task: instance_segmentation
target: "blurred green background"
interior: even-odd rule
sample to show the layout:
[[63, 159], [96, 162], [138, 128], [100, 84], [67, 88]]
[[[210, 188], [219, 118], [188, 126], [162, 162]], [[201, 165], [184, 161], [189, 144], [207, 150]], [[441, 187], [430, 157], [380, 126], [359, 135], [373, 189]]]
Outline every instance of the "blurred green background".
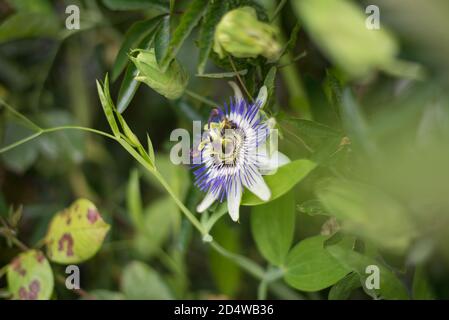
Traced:
[[[285, 44], [298, 21], [301, 28], [289, 51], [279, 62], [269, 113], [276, 116], [282, 133], [281, 150], [292, 159], [311, 158], [320, 163], [319, 167], [293, 190], [296, 206], [295, 242], [320, 233], [329, 215], [336, 217], [345, 232], [359, 237], [382, 253], [383, 261], [401, 272], [401, 278], [411, 289], [414, 270], [422, 267], [433, 298], [449, 299], [449, 89], [449, 3], [444, 0], [394, 0], [353, 1], [363, 14], [366, 5], [375, 4], [381, 8], [381, 26], [389, 33], [372, 39], [346, 32], [352, 28], [347, 16], [319, 14], [319, 8], [301, 7], [300, 0], [286, 2], [275, 21]], [[18, 227], [18, 237], [30, 247], [43, 238], [53, 215], [81, 196], [92, 200], [112, 227], [100, 252], [92, 259], [81, 265], [82, 288], [98, 298], [255, 298], [258, 282], [228, 260], [207, 248], [157, 182], [117, 144], [99, 136], [77, 131], [65, 131], [47, 134], [0, 155], [0, 215], [6, 219], [9, 211], [23, 205], [23, 215]], [[97, 94], [95, 82], [111, 70], [126, 33], [134, 22], [161, 14], [157, 7], [136, 5], [134, 10], [121, 10], [113, 5], [116, 1], [1, 0], [0, 8], [0, 98], [43, 127], [77, 125], [109, 131]], [[192, 120], [207, 119], [211, 108], [188, 94], [175, 101], [167, 100], [146, 86], [141, 86], [123, 116], [142, 142], [149, 133], [156, 153], [159, 169], [189, 208], [194, 208], [203, 195], [193, 187], [190, 169], [172, 165], [167, 156], [174, 143], [169, 141], [170, 131], [180, 127], [190, 130]], [[198, 48], [196, 42], [198, 30], [194, 29], [176, 56], [190, 74], [189, 90], [217, 102], [226, 102], [233, 93], [225, 78], [213, 79], [197, 76]], [[266, 266], [250, 231], [250, 209], [242, 208], [241, 220], [238, 225], [225, 218], [216, 223], [212, 235], [225, 247]], [[0, 148], [33, 134], [31, 130], [4, 108], [0, 108]], [[272, 298], [327, 299], [328, 290], [308, 294], [283, 287], [268, 294]], [[64, 27], [65, 9], [71, 3], [81, 8], [81, 30], [68, 31]], [[0, 238], [0, 266], [8, 264], [18, 251]], [[271, 0], [254, 1], [271, 17], [280, 2]], [[212, 58], [207, 63], [207, 73], [233, 71]], [[175, 25], [190, 1], [179, 0], [171, 23]], [[65, 299], [78, 298], [60, 284], [56, 284], [55, 296]], [[381, 65], [381, 55], [390, 40], [394, 58]], [[261, 83], [250, 79], [258, 77], [250, 72], [244, 78], [253, 94]], [[111, 84], [112, 97], [118, 97], [120, 79]], [[366, 298], [362, 290], [354, 290], [351, 298]], [[292, 121], [292, 117], [313, 120], [315, 124]], [[64, 274], [63, 266], [54, 266], [54, 274]], [[318, 207], [319, 214], [309, 214], [312, 203]], [[144, 219], [135, 223], [136, 212], [142, 212]], [[305, 52], [306, 56], [295, 61], [294, 57]], [[5, 280], [0, 278], [0, 289], [6, 286]], [[359, 63], [369, 71], [360, 73]], [[236, 61], [245, 67], [245, 59]]]

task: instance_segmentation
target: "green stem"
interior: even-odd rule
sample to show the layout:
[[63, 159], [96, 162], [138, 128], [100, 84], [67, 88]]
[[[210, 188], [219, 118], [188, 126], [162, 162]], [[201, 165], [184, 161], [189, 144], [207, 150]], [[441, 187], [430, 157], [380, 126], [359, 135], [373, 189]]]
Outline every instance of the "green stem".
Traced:
[[211, 241], [210, 244], [213, 249], [222, 255], [228, 258], [234, 262], [250, 274], [257, 278], [261, 280], [265, 278], [265, 273], [263, 269], [258, 265], [246, 257], [235, 254], [228, 251], [222, 247], [215, 241]]
[[14, 244], [18, 247], [23, 251], [28, 251], [29, 249], [29, 247], [25, 245], [25, 244], [15, 237], [10, 237], [9, 239], [11, 240], [13, 244]]
[[25, 143], [36, 138], [42, 134], [43, 132], [43, 130], [39, 130], [39, 131], [29, 136], [11, 144], [7, 146], [0, 149], [0, 154], [16, 147], [20, 146], [20, 145]]
[[60, 127], [55, 127], [51, 128], [43, 129], [43, 133], [47, 133], [64, 130], [77, 130], [89, 132], [104, 136], [117, 141], [118, 139], [114, 136], [108, 133], [94, 129], [88, 127], [76, 126], [58, 126]]
[[276, 20], [277, 16], [278, 16], [285, 5], [287, 1], [288, 0], [281, 0], [278, 6], [277, 6], [273, 15], [270, 19], [270, 22], [274, 22], [272, 21]]
[[264, 278], [260, 283], [258, 288], [257, 299], [260, 300], [266, 300], [267, 296], [268, 284], [266, 280]]
[[233, 60], [231, 56], [229, 54], [228, 59], [229, 57], [229, 61], [233, 70], [236, 74], [236, 76], [240, 84], [244, 90], [246, 94], [250, 100], [250, 101], [254, 101], [253, 97], [251, 95], [245, 85], [237, 70]]
[[14, 115], [19, 118], [26, 123], [32, 128], [38, 131], [42, 130], [42, 128], [40, 127], [24, 115], [17, 111], [3, 100], [3, 99], [0, 98], [0, 105], [2, 105], [10, 112]]
[[210, 216], [204, 224], [207, 231], [208, 233], [212, 229], [216, 222], [228, 212], [227, 206], [226, 204], [222, 204], [221, 206], [217, 208], [215, 212]]
[[189, 96], [205, 104], [215, 108], [216, 107], [219, 105], [213, 101], [206, 98], [190, 90], [185, 90], [185, 93]]
[[58, 126], [60, 127], [56, 127], [44, 129], [39, 128], [39, 130], [33, 134], [9, 145], [0, 149], [0, 154], [5, 152], [18, 146], [34, 139], [45, 133], [56, 132], [54, 131], [73, 130], [77, 130], [95, 133], [109, 138], [117, 141], [118, 139], [112, 135], [109, 134], [105, 132], [86, 127], [78, 126]]
[[305, 297], [297, 292], [297, 291], [293, 290], [282, 283], [278, 281], [279, 282], [274, 282], [269, 285], [269, 288], [271, 292], [272, 292], [277, 296], [287, 300], [303, 300], [306, 298]]
[[195, 227], [201, 234], [203, 236], [207, 235], [208, 233], [199, 221], [192, 213], [182, 202], [163, 177], [157, 170], [153, 170], [152, 173], [166, 190], [173, 199], [177, 205], [181, 210], [187, 218]]
[[301, 53], [294, 57], [293, 57], [291, 61], [285, 64], [279, 65], [278, 64], [278, 69], [280, 69], [288, 66], [307, 56], [307, 52], [305, 51]]

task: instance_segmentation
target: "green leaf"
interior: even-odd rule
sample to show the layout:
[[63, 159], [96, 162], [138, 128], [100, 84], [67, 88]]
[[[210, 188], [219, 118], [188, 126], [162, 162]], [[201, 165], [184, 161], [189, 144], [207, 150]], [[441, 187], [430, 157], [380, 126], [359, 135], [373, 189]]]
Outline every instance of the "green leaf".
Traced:
[[215, 0], [210, 0], [200, 30], [198, 42], [199, 50], [199, 57], [197, 69], [198, 74], [202, 75], [205, 69], [207, 60], [213, 45], [215, 29], [218, 23], [227, 10], [228, 6], [227, 1]]
[[328, 287], [334, 284], [348, 274], [350, 270], [342, 265], [332, 255], [328, 253], [324, 247], [324, 243], [327, 238], [326, 236], [315, 236], [301, 241], [292, 249], [288, 255], [286, 265], [286, 272], [284, 278], [287, 283], [298, 290], [307, 291], [318, 291]]
[[[116, 111], [116, 115], [122, 128], [123, 132], [122, 138], [124, 137], [128, 138], [126, 140], [130, 145], [134, 147], [143, 149], [137, 137], [130, 128], [121, 114]], [[143, 152], [143, 156], [146, 157], [144, 149]]]
[[329, 292], [328, 299], [331, 300], [347, 300], [350, 296], [353, 291], [358, 288], [362, 286], [359, 275], [356, 273], [350, 273], [334, 285]]
[[306, 149], [312, 153], [311, 158], [314, 161], [322, 165], [326, 165], [330, 161], [342, 150], [345, 143], [348, 143], [342, 133], [330, 127], [320, 123], [308, 120], [300, 119], [290, 118], [286, 120], [281, 121], [281, 127], [287, 132], [293, 135], [296, 140], [305, 146]]
[[251, 226], [252, 234], [259, 250], [263, 256], [272, 264], [278, 266], [283, 265], [286, 257], [291, 246], [293, 239], [295, 224], [295, 201], [293, 193], [290, 192], [285, 195], [271, 202], [253, 208], [251, 214]]
[[173, 299], [172, 295], [166, 284], [156, 271], [155, 271], [150, 267], [142, 262], [134, 261], [127, 265], [123, 271], [121, 286], [126, 298], [132, 300], [166, 300]]
[[[224, 294], [231, 298], [235, 297], [239, 290], [242, 276], [242, 271], [235, 263], [214, 250], [210, 250], [210, 263], [212, 275], [215, 282], [220, 293]], [[225, 248], [229, 251], [237, 254], [241, 253], [241, 244], [240, 229], [236, 228], [224, 219], [223, 219], [214, 225], [212, 233], [213, 238]]]
[[165, 0], [103, 0], [104, 5], [108, 8], [112, 10], [119, 10], [123, 11], [134, 10], [141, 10], [154, 8], [168, 13], [169, 7], [169, 3]]
[[328, 58], [332, 60], [335, 64], [343, 69], [351, 76], [355, 78], [359, 78], [367, 76], [373, 69], [385, 66], [391, 64], [399, 50], [397, 42], [383, 26], [380, 30], [370, 30], [366, 27], [365, 22], [367, 18], [360, 7], [354, 5], [352, 1], [342, 0], [328, 1], [330, 0], [299, 0], [292, 3], [296, 13], [310, 36]]
[[114, 135], [114, 136], [119, 137], [120, 135], [120, 131], [117, 124], [114, 114], [114, 112], [115, 108], [110, 99], [109, 88], [109, 84], [108, 75], [106, 75], [105, 80], [104, 87], [102, 87], [98, 81], [99, 80], [96, 81], [98, 94], [99, 96], [102, 107], [109, 124]]
[[149, 257], [158, 252], [167, 240], [171, 232], [173, 233], [179, 229], [180, 217], [179, 211], [176, 205], [173, 201], [171, 197], [167, 196], [150, 203], [152, 204], [146, 208], [144, 212], [142, 224], [138, 230], [138, 234], [135, 238], [135, 247], [139, 254], [144, 257]]
[[13, 6], [15, 10], [22, 12], [24, 11], [29, 12], [34, 12], [45, 13], [47, 14], [52, 13], [52, 7], [49, 1], [47, 0], [16, 0], [12, 1], [8, 1], [10, 2], [8, 4]]
[[163, 58], [167, 52], [169, 46], [170, 38], [170, 16], [165, 16], [162, 20], [155, 35], [154, 46], [156, 59], [158, 64], [160, 65], [162, 61]]
[[[23, 173], [33, 165], [37, 159], [39, 154], [39, 140], [31, 141], [25, 145], [22, 145], [12, 149], [5, 153], [1, 154], [1, 159], [5, 166], [10, 170], [17, 173]], [[4, 130], [2, 140], [2, 146], [6, 146], [27, 137], [35, 132], [14, 121], [9, 121], [3, 125]]]
[[246, 75], [248, 71], [247, 69], [243, 69], [236, 72], [233, 71], [231, 72], [210, 73], [204, 73], [195, 75], [198, 77], [209, 78], [221, 79], [224, 78], [233, 78], [237, 76], [238, 75], [242, 75], [242, 76]]
[[283, 55], [293, 50], [296, 44], [299, 32], [301, 28], [299, 23], [296, 23], [291, 32], [288, 40], [284, 47], [282, 54]]
[[30, 12], [20, 12], [10, 16], [0, 25], [0, 43], [2, 43], [13, 40], [28, 38], [42, 37], [56, 39], [58, 38], [60, 27], [57, 19], [52, 15], [42, 13]]
[[130, 216], [135, 228], [139, 229], [143, 227], [143, 212], [141, 194], [140, 192], [139, 173], [137, 169], [133, 169], [131, 172], [127, 187], [127, 195], [126, 199], [128, 212]]
[[343, 135], [339, 132], [332, 128], [320, 123], [309, 120], [300, 119], [292, 118], [288, 118], [290, 119], [282, 121], [285, 123], [293, 124], [297, 130], [298, 135], [304, 142], [310, 148], [315, 151], [321, 149], [327, 142], [331, 140], [335, 144], [339, 143]]
[[162, 61], [161, 66], [162, 71], [166, 71], [170, 63], [175, 57], [183, 43], [188, 36], [201, 18], [207, 6], [207, 0], [193, 0], [183, 14], [179, 23], [174, 32], [172, 37], [171, 37], [167, 51]]
[[350, 248], [344, 246], [340, 243], [333, 245], [326, 246], [326, 250], [346, 268], [356, 272], [360, 277], [363, 285], [365, 284], [367, 277], [372, 274], [366, 272], [366, 268], [371, 265], [374, 265], [378, 267], [380, 272], [380, 282], [379, 289], [365, 289], [365, 291], [371, 291], [381, 298], [386, 299], [409, 299], [406, 289], [399, 279], [390, 270], [374, 259], [363, 255], [354, 251]]
[[80, 263], [94, 256], [99, 250], [110, 227], [102, 218], [95, 205], [87, 199], [78, 199], [69, 207], [56, 214], [53, 218], [49, 226], [45, 239], [47, 255], [52, 261], [63, 264]]
[[[188, 173], [183, 167], [178, 165], [174, 165], [171, 161], [169, 155], [163, 154], [158, 154], [158, 170], [162, 175], [168, 183], [179, 198], [183, 199], [186, 194], [188, 188], [190, 184]], [[161, 191], [165, 191], [164, 190], [159, 181], [152, 175], [144, 171], [144, 177], [151, 183], [153, 187]]]
[[268, 105], [270, 105], [270, 101], [272, 100], [275, 88], [275, 83], [277, 70], [278, 69], [274, 66], [270, 68], [264, 80], [264, 86], [266, 86], [267, 90], [267, 97]]
[[134, 64], [128, 64], [119, 92], [117, 100], [117, 110], [119, 113], [123, 113], [129, 105], [138, 89], [141, 83], [134, 78], [138, 75], [138, 71]]
[[364, 184], [346, 181], [334, 180], [329, 180], [326, 185], [319, 188], [317, 192], [319, 199], [328, 212], [337, 218], [343, 230], [373, 242], [389, 250], [401, 252], [406, 249], [416, 234], [416, 231], [405, 208], [399, 203], [389, 196], [376, 188]]
[[[275, 200], [290, 190], [310, 173], [316, 166], [315, 162], [305, 159], [300, 159], [291, 162], [283, 166], [279, 167], [276, 174], [264, 176], [265, 181], [271, 191], [271, 197], [269, 201]], [[241, 205], [257, 205], [266, 203], [253, 194], [248, 191], [245, 191], [242, 197]]]
[[348, 135], [354, 145], [360, 147], [365, 151], [370, 153], [374, 152], [376, 148], [371, 139], [368, 125], [363, 114], [352, 93], [349, 88], [343, 91], [341, 108], [341, 112], [342, 120], [345, 131]]
[[136, 22], [129, 28], [124, 37], [124, 40], [115, 60], [112, 72], [112, 80], [115, 81], [125, 68], [128, 62], [128, 55], [131, 50], [139, 48], [144, 48], [150, 40], [151, 36], [156, 29], [161, 20], [162, 15], [146, 20]]
[[51, 267], [49, 263], [42, 252], [35, 250], [29, 250], [19, 255], [8, 265], [7, 272], [8, 291], [12, 294], [12, 299], [29, 300], [49, 300], [52, 294], [54, 285], [54, 279]]
[[156, 166], [155, 159], [155, 154], [152, 142], [148, 134], [147, 135], [147, 147], [148, 151], [147, 152], [151, 161], [152, 162], [154, 166]]
[[412, 293], [413, 291], [413, 299], [416, 300], [431, 300], [435, 299], [435, 296], [429, 283], [423, 266], [419, 265], [420, 266], [417, 266], [414, 273], [413, 282]]

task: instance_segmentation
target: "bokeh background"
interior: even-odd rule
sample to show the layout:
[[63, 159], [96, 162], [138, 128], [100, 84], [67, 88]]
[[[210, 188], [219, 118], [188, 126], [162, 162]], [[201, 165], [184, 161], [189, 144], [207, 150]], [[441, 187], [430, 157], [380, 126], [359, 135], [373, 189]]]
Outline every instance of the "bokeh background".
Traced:
[[[347, 48], [354, 47], [354, 57], [344, 56], [346, 69], [339, 66], [339, 60], [317, 35], [302, 26], [291, 50], [279, 63], [270, 112], [278, 118], [282, 135], [281, 150], [293, 159], [305, 157], [319, 159], [325, 154], [326, 161], [294, 189], [297, 212], [295, 241], [320, 233], [328, 218], [326, 214], [311, 214], [301, 204], [318, 198], [340, 218], [358, 216], [344, 225], [347, 231], [373, 242], [379, 248], [386, 263], [401, 271], [402, 280], [410, 285], [415, 268], [423, 267], [434, 298], [445, 299], [449, 297], [449, 195], [449, 98], [448, 94], [449, 48], [449, 3], [444, 0], [353, 1], [363, 11], [368, 4], [377, 4], [381, 9], [381, 26], [388, 29], [398, 48], [397, 58], [410, 64], [405, 73], [400, 67], [373, 71], [356, 80], [349, 75], [360, 54], [368, 54], [370, 43], [350, 43], [351, 39], [334, 34], [334, 41]], [[170, 298], [255, 298], [258, 282], [228, 260], [209, 249], [184, 218], [159, 184], [117, 144], [97, 135], [75, 131], [46, 134], [0, 155], [0, 215], [7, 218], [9, 212], [22, 208], [22, 217], [17, 227], [18, 237], [31, 247], [44, 237], [49, 222], [54, 214], [81, 196], [92, 200], [112, 227], [100, 252], [92, 259], [81, 265], [82, 288], [97, 298], [155, 298], [155, 283], [162, 282], [170, 288]], [[111, 70], [125, 33], [134, 22], [160, 14], [157, 9], [113, 10], [109, 1], [19, 0], [0, 0], [0, 98], [43, 127], [78, 125], [105, 131], [109, 129], [99, 101], [95, 82]], [[181, 127], [190, 130], [192, 120], [207, 119], [211, 108], [188, 94], [175, 101], [167, 100], [143, 84], [123, 116], [142, 142], [149, 133], [157, 155], [159, 169], [190, 209], [203, 197], [193, 186], [190, 168], [172, 165], [167, 156], [173, 143], [168, 139], [172, 130]], [[234, 94], [227, 83], [228, 78], [216, 79], [197, 77], [198, 48], [195, 42], [198, 32], [195, 28], [176, 56], [190, 74], [188, 89], [203, 97], [221, 103]], [[239, 225], [223, 218], [214, 228], [214, 237], [225, 247], [265, 265], [251, 235], [248, 208], [243, 208]], [[0, 148], [32, 134], [31, 130], [5, 109], [0, 108]], [[287, 122], [290, 117], [312, 119], [342, 134], [336, 143], [340, 147], [328, 154], [325, 145], [332, 137]], [[293, 1], [286, 2], [276, 22], [285, 44], [298, 20]], [[64, 27], [65, 9], [71, 3], [81, 8], [81, 30], [67, 31]], [[329, 290], [307, 294], [289, 288], [280, 296], [270, 293], [271, 298], [297, 298], [326, 299]], [[7, 265], [19, 250], [0, 238], [0, 266]], [[354, 180], [374, 186], [372, 191], [339, 181], [328, 184], [323, 192], [319, 186], [330, 177]], [[346, 17], [335, 16], [320, 24], [330, 35]], [[65, 299], [80, 298], [57, 283], [54, 297]], [[137, 230], [132, 220], [133, 211], [140, 208], [145, 218], [142, 229]], [[255, 1], [271, 15], [279, 2], [272, 0]], [[338, 94], [337, 87], [352, 88], [354, 102]], [[208, 72], [230, 71], [217, 66], [210, 58], [207, 67]], [[190, 1], [176, 0], [176, 10], [182, 12]], [[113, 97], [117, 96], [120, 85], [120, 79], [110, 85]], [[351, 298], [368, 298], [360, 288], [352, 293]], [[64, 267], [55, 265], [54, 274], [64, 274]], [[305, 52], [305, 57], [291, 62], [294, 57]], [[7, 286], [3, 277], [0, 281], [0, 288]], [[16, 15], [15, 23], [6, 24]], [[173, 17], [175, 26], [180, 14]]]

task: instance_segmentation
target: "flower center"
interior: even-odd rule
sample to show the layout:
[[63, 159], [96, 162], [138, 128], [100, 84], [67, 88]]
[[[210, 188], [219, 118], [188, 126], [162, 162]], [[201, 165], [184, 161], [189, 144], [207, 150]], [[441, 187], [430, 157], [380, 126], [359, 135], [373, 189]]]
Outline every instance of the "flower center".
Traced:
[[213, 122], [206, 125], [206, 134], [204, 139], [203, 139], [198, 147], [199, 151], [205, 149], [206, 153], [212, 156], [216, 164], [229, 165], [235, 165], [244, 142], [245, 135], [243, 131], [236, 126], [234, 122], [230, 121], [225, 117], [221, 122]]

